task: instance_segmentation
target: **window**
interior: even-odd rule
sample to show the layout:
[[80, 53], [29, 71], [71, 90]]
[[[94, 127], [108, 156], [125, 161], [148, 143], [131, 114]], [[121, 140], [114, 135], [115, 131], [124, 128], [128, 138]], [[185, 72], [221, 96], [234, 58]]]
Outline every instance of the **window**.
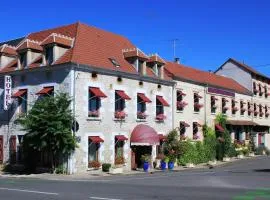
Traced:
[[16, 135], [12, 135], [9, 140], [9, 152], [10, 162], [11, 164], [15, 164], [17, 160], [17, 154], [16, 156], [17, 152], [17, 148], [16, 139]]
[[53, 47], [50, 47], [46, 48], [46, 56], [45, 54], [46, 63], [47, 65], [51, 65], [53, 63], [54, 59], [53, 55], [54, 57], [53, 52]]
[[162, 66], [161, 65], [157, 65], [157, 76], [160, 77], [161, 77], [161, 72], [162, 74], [161, 70]]
[[143, 68], [144, 62], [139, 60], [138, 63], [138, 72], [139, 74], [143, 74]]
[[198, 93], [194, 93], [194, 112], [199, 112], [202, 107], [202, 104], [199, 103], [200, 99], [201, 98], [202, 98]]
[[22, 114], [26, 114], [27, 112], [27, 92], [21, 96], [20, 97], [18, 100], [19, 106], [19, 113]]
[[211, 96], [211, 113], [216, 113], [217, 106], [216, 105], [216, 101], [218, 100], [215, 96]]
[[182, 92], [184, 91], [179, 90], [181, 91], [178, 90], [176, 94], [177, 94], [177, 98], [176, 96], [177, 101], [177, 105], [175, 106], [177, 106], [177, 110], [179, 111], [183, 111], [185, 106], [187, 105], [187, 103], [183, 101], [183, 99], [186, 94], [184, 93]]
[[115, 58], [109, 58], [109, 59], [115, 67], [120, 67], [120, 65]]
[[240, 110], [241, 110], [240, 114], [243, 115], [244, 115], [244, 114], [246, 110], [244, 107], [244, 104], [246, 104], [242, 101], [240, 101]]
[[180, 130], [180, 136], [185, 134], [186, 132], [186, 127], [188, 127], [186, 123], [184, 122], [180, 122], [180, 127], [179, 132]]
[[197, 122], [193, 122], [193, 139], [195, 139], [195, 140], [199, 138], [198, 135], [198, 123]]
[[124, 164], [124, 141], [120, 141], [115, 138], [115, 164]]
[[267, 85], [264, 86], [265, 98], [268, 98], [269, 94], [268, 95], [268, 90]]
[[169, 106], [168, 102], [161, 96], [156, 96], [156, 120], [160, 121], [164, 121], [166, 117], [164, 114], [164, 106]]
[[24, 135], [18, 135], [18, 137], [17, 135], [18, 139], [19, 145], [18, 143], [17, 159], [18, 163], [23, 163], [23, 139]]
[[269, 116], [269, 110], [267, 109], [269, 109], [267, 105], [265, 105], [265, 117], [268, 118]]
[[254, 81], [253, 83], [253, 91], [254, 95], [257, 95], [258, 90], [257, 87], [256, 83]]
[[251, 116], [252, 111], [251, 104], [252, 103], [248, 102], [248, 116]]
[[146, 103], [151, 103], [151, 100], [145, 96], [146, 95], [142, 93], [138, 93], [137, 96], [137, 118], [140, 119], [146, 119], [146, 113], [145, 115], [146, 107]]
[[157, 98], [156, 101], [156, 116], [161, 115], [159, 114], [164, 114], [164, 107], [160, 100]]
[[99, 143], [95, 143], [91, 141], [93, 140], [89, 139], [88, 148], [88, 162], [90, 163], [94, 161], [99, 161], [99, 156], [98, 158], [100, 144]]
[[222, 113], [225, 114], [226, 114], [226, 113], [228, 109], [227, 104], [228, 100], [226, 98], [222, 98]]
[[99, 117], [99, 110], [101, 106], [101, 98], [97, 96], [90, 90], [89, 91], [88, 109], [88, 116], [91, 117]]
[[254, 117], [257, 117], [258, 114], [257, 107], [256, 103], [254, 103]]
[[236, 105], [237, 101], [234, 99], [232, 99], [232, 100], [231, 104], [232, 102], [231, 108], [232, 106], [232, 114], [235, 115], [238, 110], [237, 106]]
[[48, 87], [45, 87], [42, 89], [37, 93], [35, 94], [38, 95], [39, 95], [39, 99], [40, 99], [46, 96], [53, 96], [54, 94], [54, 87], [52, 86]]
[[27, 64], [27, 52], [23, 52], [21, 53], [20, 54], [20, 60], [21, 68], [25, 68]]
[[259, 96], [262, 96], [263, 94], [262, 88], [261, 84], [257, 85], [259, 86]]
[[264, 112], [263, 111], [263, 106], [261, 105], [259, 105], [259, 116], [262, 117], [263, 117]]
[[118, 119], [125, 119], [126, 115], [126, 113], [124, 112], [125, 106], [125, 102], [126, 104], [125, 100], [129, 100], [131, 99], [124, 91], [120, 90], [116, 90], [115, 93], [115, 118]]
[[125, 108], [125, 99], [124, 99], [120, 96], [119, 95], [116, 91], [115, 94], [115, 111], [123, 111]]

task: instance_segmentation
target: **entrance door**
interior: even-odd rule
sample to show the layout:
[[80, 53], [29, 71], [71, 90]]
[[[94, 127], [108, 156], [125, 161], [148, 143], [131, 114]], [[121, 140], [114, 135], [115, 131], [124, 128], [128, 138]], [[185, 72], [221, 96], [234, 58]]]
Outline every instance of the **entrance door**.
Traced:
[[142, 168], [143, 166], [143, 164], [141, 160], [142, 155], [149, 155], [151, 158], [152, 152], [152, 146], [136, 146], [135, 157], [135, 161], [137, 168]]
[[0, 136], [0, 164], [3, 164], [3, 136]]

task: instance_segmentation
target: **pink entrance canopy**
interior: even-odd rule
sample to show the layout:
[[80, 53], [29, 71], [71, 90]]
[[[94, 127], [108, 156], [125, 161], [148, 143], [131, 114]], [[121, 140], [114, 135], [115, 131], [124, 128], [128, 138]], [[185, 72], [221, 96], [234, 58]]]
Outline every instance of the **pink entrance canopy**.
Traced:
[[146, 125], [140, 124], [142, 125], [137, 125], [134, 129], [131, 134], [131, 140], [130, 138], [131, 144], [132, 145], [144, 145], [148, 146], [155, 145], [159, 145], [160, 141], [159, 135], [157, 133], [153, 128], [147, 125]]

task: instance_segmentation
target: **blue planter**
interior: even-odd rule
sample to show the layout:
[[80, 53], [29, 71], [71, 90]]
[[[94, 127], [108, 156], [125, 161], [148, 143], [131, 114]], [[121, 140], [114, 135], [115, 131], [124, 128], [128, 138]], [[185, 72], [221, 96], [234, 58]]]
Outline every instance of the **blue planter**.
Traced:
[[143, 168], [145, 172], [148, 172], [149, 168], [149, 163], [148, 162], [144, 162], [143, 164]]
[[168, 169], [171, 170], [174, 168], [174, 162], [169, 162], [168, 165]]
[[161, 160], [160, 168], [161, 166], [161, 170], [165, 170], [166, 168], [166, 162], [162, 161]]

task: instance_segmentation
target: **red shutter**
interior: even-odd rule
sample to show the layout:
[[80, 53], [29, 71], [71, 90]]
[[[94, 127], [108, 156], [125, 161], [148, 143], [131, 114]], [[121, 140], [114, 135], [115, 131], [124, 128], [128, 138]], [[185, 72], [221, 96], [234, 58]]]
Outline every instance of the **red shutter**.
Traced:
[[3, 162], [3, 136], [0, 136], [0, 164], [4, 163]]
[[17, 148], [16, 143], [16, 136], [11, 136], [9, 142], [10, 142], [9, 145], [10, 159], [10, 163], [14, 164], [15, 162], [16, 164], [16, 152]]

